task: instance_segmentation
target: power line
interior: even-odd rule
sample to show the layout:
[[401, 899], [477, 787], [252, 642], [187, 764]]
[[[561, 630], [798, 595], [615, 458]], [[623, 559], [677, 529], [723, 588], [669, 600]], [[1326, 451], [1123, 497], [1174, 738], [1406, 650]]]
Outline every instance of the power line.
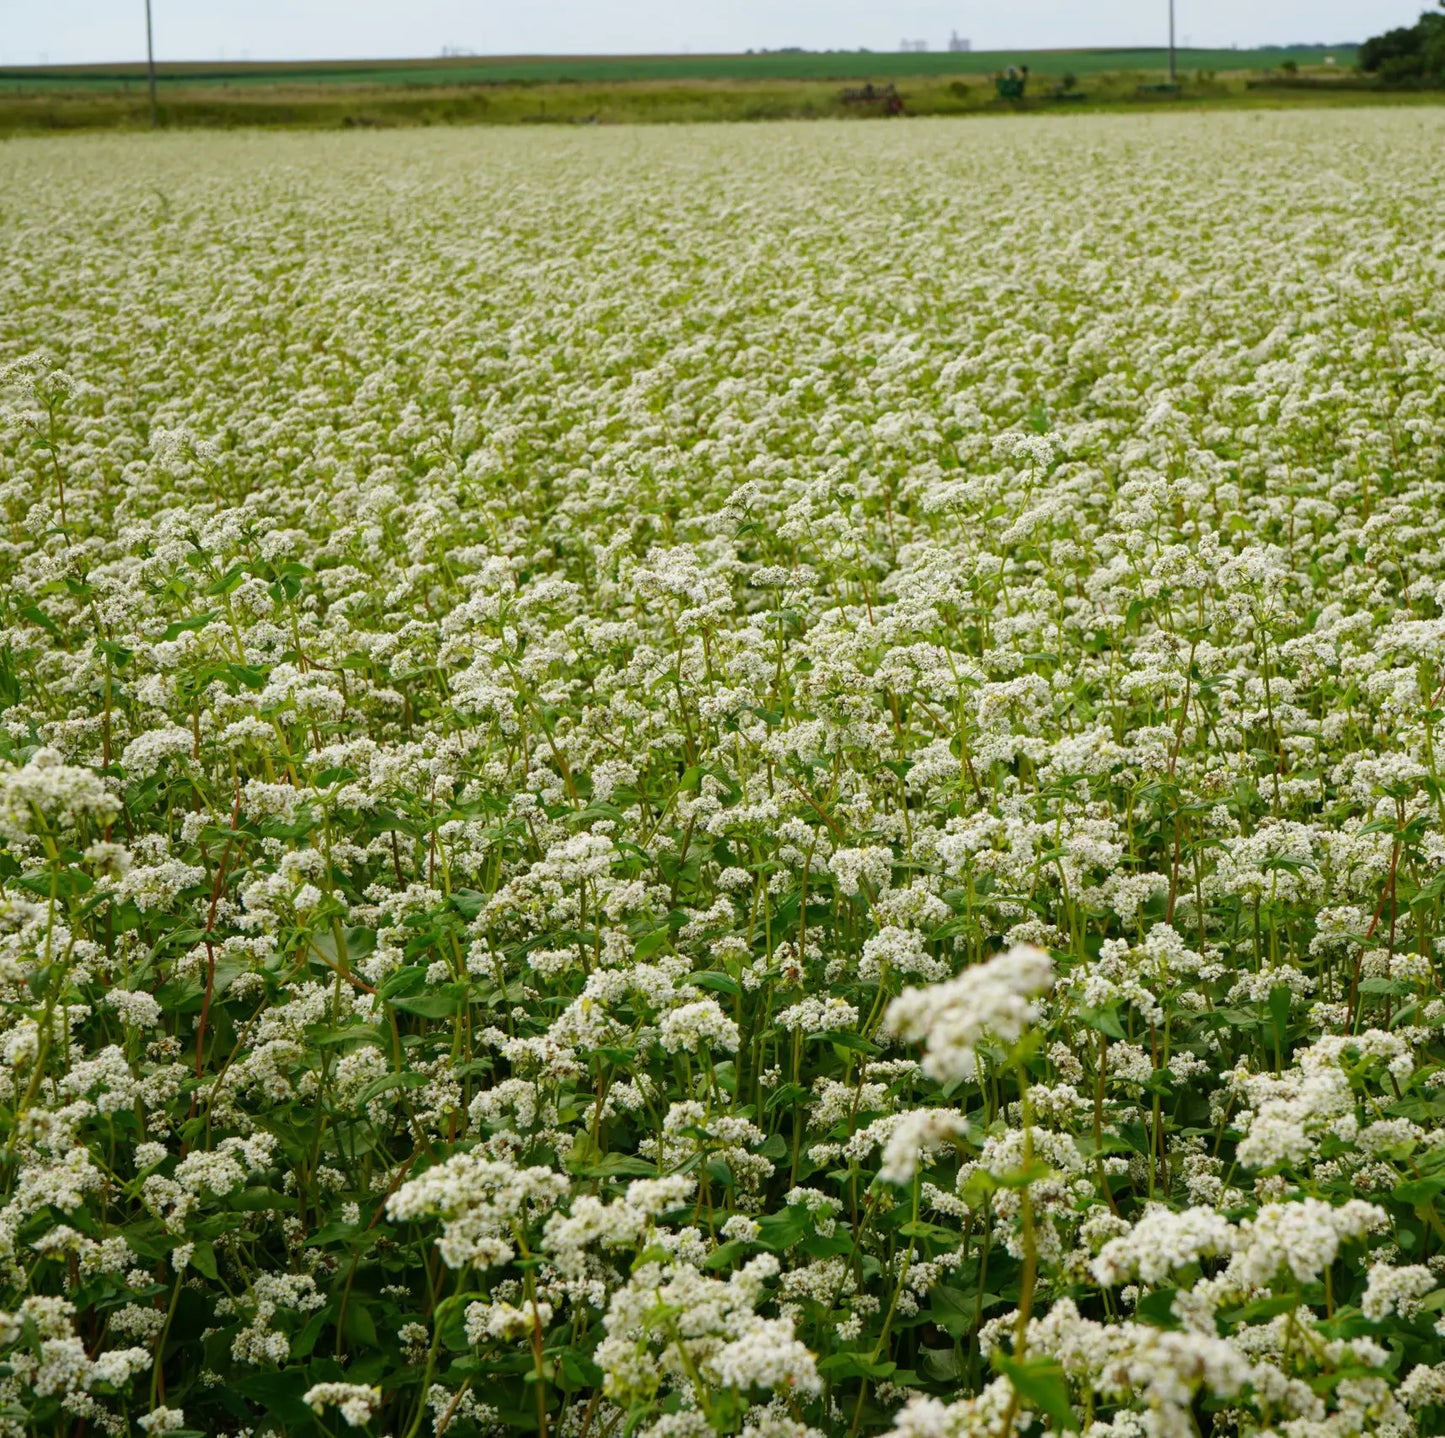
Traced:
[[147, 66], [151, 125], [154, 129], [159, 125], [157, 95], [157, 87], [154, 54], [151, 0], [146, 1]]

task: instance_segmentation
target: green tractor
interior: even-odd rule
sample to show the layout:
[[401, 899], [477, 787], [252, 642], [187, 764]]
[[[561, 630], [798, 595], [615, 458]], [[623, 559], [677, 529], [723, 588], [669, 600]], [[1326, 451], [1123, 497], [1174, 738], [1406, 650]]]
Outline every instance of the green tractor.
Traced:
[[1003, 99], [1023, 99], [1030, 71], [1027, 65], [1017, 67], [1010, 65], [1006, 71], [996, 76], [996, 86], [999, 97]]

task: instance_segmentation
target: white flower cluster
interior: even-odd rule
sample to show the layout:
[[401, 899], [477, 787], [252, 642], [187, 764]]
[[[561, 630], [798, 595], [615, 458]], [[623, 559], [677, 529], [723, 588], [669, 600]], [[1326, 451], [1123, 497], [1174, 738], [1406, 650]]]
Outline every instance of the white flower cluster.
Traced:
[[453, 1269], [472, 1264], [487, 1267], [507, 1262], [515, 1256], [514, 1224], [529, 1213], [545, 1213], [568, 1193], [567, 1178], [543, 1166], [520, 1168], [505, 1160], [491, 1160], [470, 1152], [456, 1155], [402, 1186], [386, 1200], [387, 1216], [398, 1223], [435, 1215], [443, 1220], [442, 1233], [436, 1244], [445, 1264]]
[[1041, 1013], [1036, 1000], [1053, 986], [1053, 965], [1048, 953], [1032, 945], [1016, 945], [1009, 951], [962, 972], [954, 978], [924, 989], [908, 987], [890, 1004], [885, 1019], [889, 1031], [904, 1041], [925, 1043], [923, 1071], [943, 1084], [974, 1079], [978, 1072], [977, 1049], [989, 1038], [1006, 1047], [1016, 1042]]
[[765, 1295], [764, 1285], [779, 1272], [779, 1261], [771, 1255], [759, 1255], [725, 1281], [706, 1276], [689, 1264], [646, 1264], [613, 1296], [604, 1320], [607, 1335], [597, 1349], [597, 1362], [605, 1372], [605, 1392], [622, 1404], [665, 1386], [688, 1393], [696, 1401], [706, 1396], [706, 1384], [743, 1390], [768, 1389], [807, 1394], [821, 1390], [814, 1355], [795, 1337], [793, 1320], [761, 1317], [755, 1311]]
[[332, 1381], [314, 1385], [305, 1392], [303, 1401], [319, 1414], [334, 1406], [349, 1427], [365, 1427], [380, 1409], [381, 1393], [376, 1387]]
[[0, 833], [10, 844], [23, 847], [31, 834], [52, 829], [59, 831], [73, 830], [88, 820], [102, 826], [118, 814], [119, 804], [105, 782], [90, 769], [64, 763], [60, 754], [52, 748], [38, 749], [23, 766], [0, 773]]

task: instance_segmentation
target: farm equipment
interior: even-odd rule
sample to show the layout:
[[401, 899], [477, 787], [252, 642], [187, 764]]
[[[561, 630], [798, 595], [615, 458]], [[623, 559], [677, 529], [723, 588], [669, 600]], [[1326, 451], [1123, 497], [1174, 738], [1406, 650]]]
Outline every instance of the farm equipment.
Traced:
[[903, 98], [892, 83], [879, 88], [870, 82], [861, 87], [843, 90], [841, 99], [846, 106], [859, 106], [878, 107], [885, 115], [898, 115], [904, 113]]
[[995, 77], [997, 92], [1001, 99], [1023, 99], [1029, 75], [1028, 65], [1020, 67], [1010, 66], [1006, 71]]

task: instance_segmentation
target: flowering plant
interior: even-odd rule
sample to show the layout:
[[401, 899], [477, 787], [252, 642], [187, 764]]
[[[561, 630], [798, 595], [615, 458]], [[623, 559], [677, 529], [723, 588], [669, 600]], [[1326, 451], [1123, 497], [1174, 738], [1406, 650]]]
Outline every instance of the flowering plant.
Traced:
[[1445, 1426], [1445, 1022], [1440, 946], [1445, 874], [1445, 455], [1441, 115], [1419, 109], [772, 130], [765, 148], [726, 131], [12, 140], [0, 167], [0, 1431], [702, 1438], [1428, 1435]]

